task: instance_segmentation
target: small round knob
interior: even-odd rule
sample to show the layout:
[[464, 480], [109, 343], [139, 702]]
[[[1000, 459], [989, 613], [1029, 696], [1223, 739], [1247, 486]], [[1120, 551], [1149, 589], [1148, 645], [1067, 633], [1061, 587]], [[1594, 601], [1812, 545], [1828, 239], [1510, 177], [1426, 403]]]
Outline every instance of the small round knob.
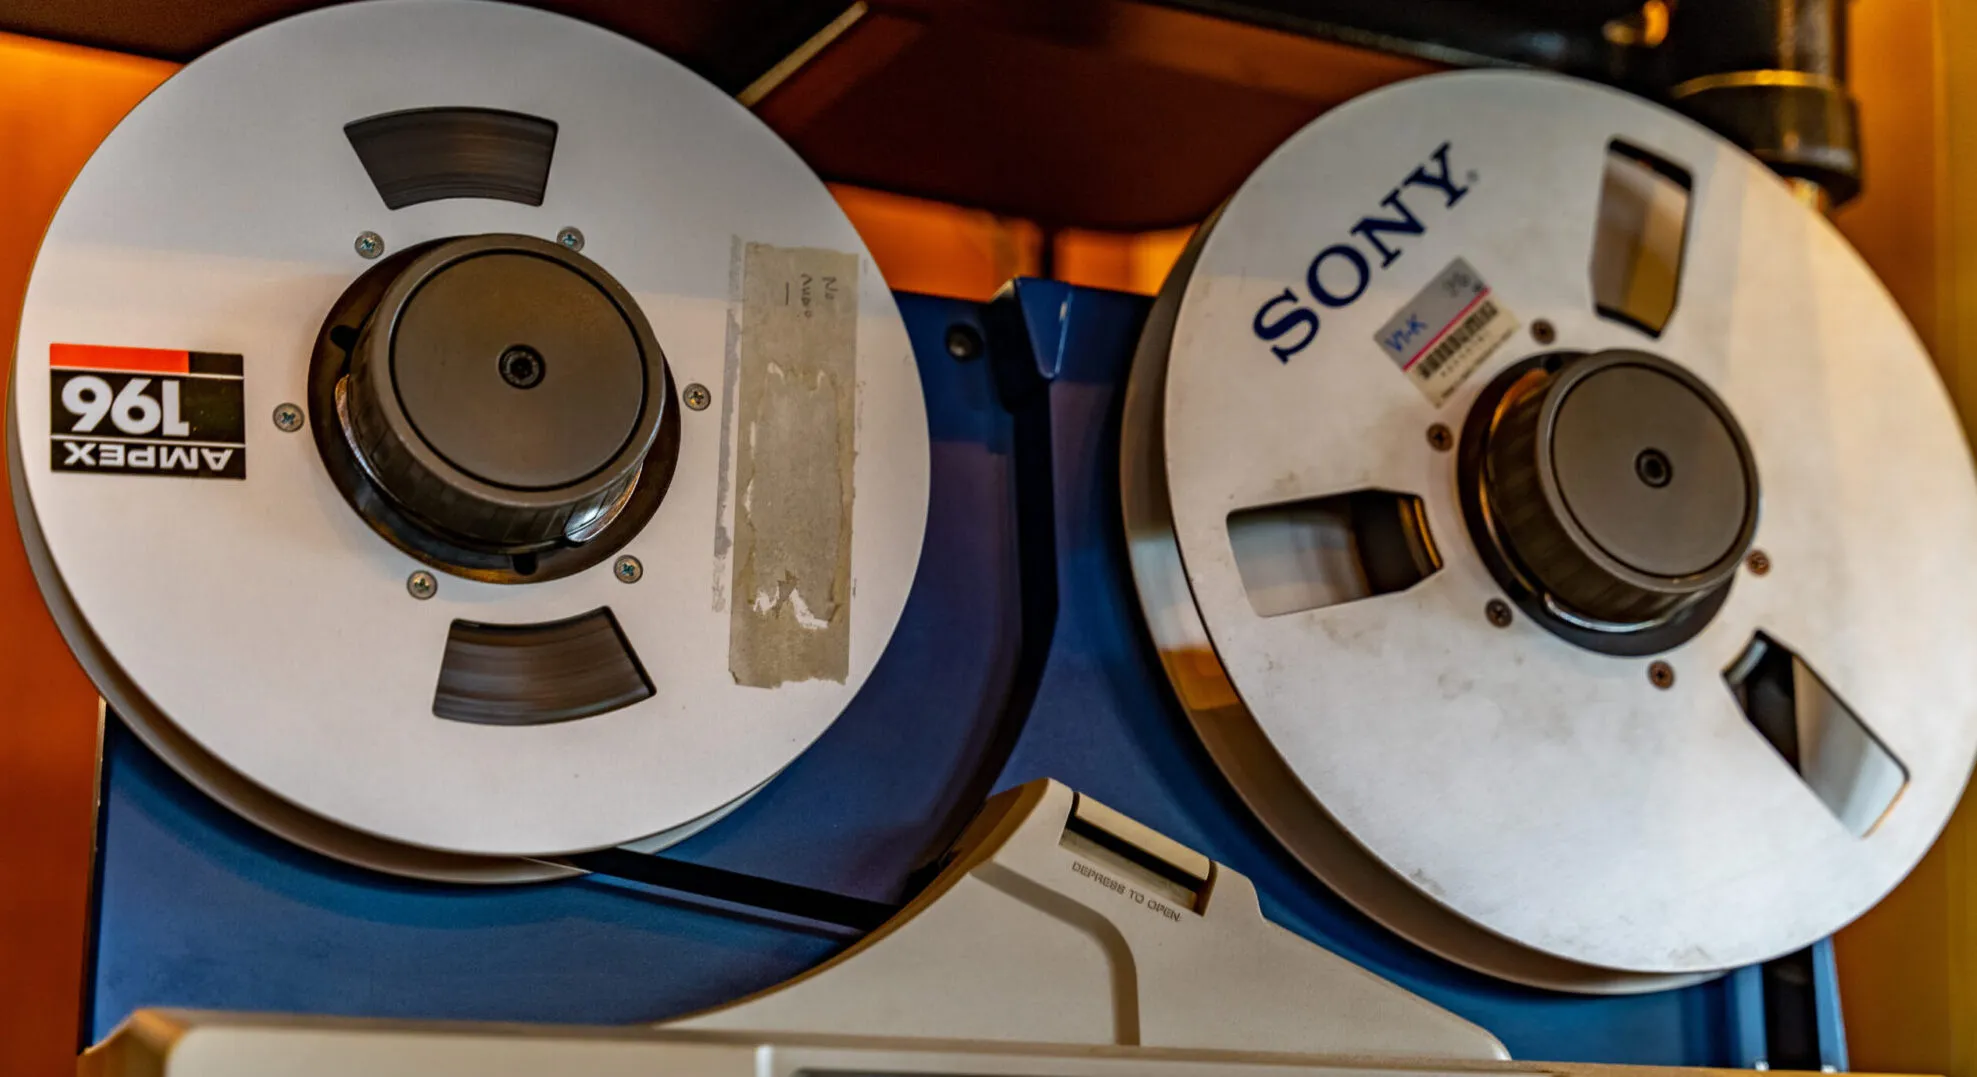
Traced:
[[351, 446], [371, 480], [409, 516], [451, 540], [489, 551], [524, 551], [585, 539], [624, 501], [656, 436], [666, 404], [664, 360], [647, 323], [628, 293], [596, 264], [560, 245], [521, 235], [480, 235], [441, 241], [405, 263], [390, 281], [351, 349], [348, 376], [338, 404]]
[[1504, 548], [1562, 612], [1601, 627], [1624, 629], [1656, 622], [1723, 584], [1733, 576], [1754, 534], [1759, 499], [1756, 469], [1748, 444], [1727, 406], [1694, 375], [1664, 358], [1617, 349], [1579, 358], [1529, 382], [1503, 402], [1484, 449], [1483, 482], [1491, 516]]

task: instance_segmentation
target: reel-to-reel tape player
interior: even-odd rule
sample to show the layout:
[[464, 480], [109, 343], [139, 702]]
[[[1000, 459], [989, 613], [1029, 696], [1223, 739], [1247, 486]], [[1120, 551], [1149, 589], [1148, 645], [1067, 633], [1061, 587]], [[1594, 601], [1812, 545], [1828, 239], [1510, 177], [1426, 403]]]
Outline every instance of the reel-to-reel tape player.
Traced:
[[[1692, 122], [1622, 92], [1539, 73], [1459, 72], [1395, 84], [1327, 113], [1275, 152], [1197, 233], [1157, 300], [1023, 280], [986, 305], [893, 293], [819, 179], [742, 107], [671, 61], [579, 21], [502, 4], [429, 0], [347, 4], [274, 23], [197, 60], [136, 108], [84, 168], [43, 241], [23, 316], [9, 408], [14, 503], [46, 600], [108, 703], [89, 1038], [143, 1005], [592, 1022], [658, 1021], [766, 989], [820, 962], [925, 888], [989, 792], [1055, 777], [1180, 843], [1156, 874], [1203, 854], [1252, 878], [1271, 920], [1489, 1030], [1517, 1055], [1723, 1065], [1765, 1058], [1747, 966], [1814, 947], [1894, 887], [1941, 831], [1977, 755], [1977, 675], [1955, 630], [1977, 607], [1977, 487], [1953, 412], [1918, 340], [1859, 257], [1762, 165]], [[1125, 823], [1080, 837], [1111, 849]]]

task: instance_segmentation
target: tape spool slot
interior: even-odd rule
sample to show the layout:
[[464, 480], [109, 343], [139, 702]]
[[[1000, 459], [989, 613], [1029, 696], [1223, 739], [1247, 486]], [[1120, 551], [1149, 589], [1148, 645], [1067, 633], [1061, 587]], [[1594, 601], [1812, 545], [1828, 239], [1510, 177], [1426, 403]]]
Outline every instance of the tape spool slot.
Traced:
[[1278, 616], [1409, 589], [1443, 566], [1419, 497], [1382, 490], [1361, 491], [1238, 511], [1228, 517], [1230, 545], [1246, 592], [1259, 615]]
[[371, 116], [345, 124], [344, 132], [387, 208], [393, 210], [447, 198], [499, 199], [534, 206], [543, 204], [559, 127], [554, 121], [521, 113], [490, 108], [448, 107], [404, 110]]
[[651, 681], [609, 608], [602, 608], [561, 621], [537, 624], [487, 624], [455, 620], [449, 631], [432, 707], [435, 716], [456, 721], [499, 726], [538, 725], [598, 716], [653, 696]]

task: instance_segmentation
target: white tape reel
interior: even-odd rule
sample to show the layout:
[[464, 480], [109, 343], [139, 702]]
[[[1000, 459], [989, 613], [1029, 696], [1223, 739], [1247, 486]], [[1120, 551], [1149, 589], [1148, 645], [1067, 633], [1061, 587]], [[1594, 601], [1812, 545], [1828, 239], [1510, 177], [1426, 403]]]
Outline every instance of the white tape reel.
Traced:
[[[170, 79], [113, 132], [75, 182], [47, 234], [28, 290], [11, 399], [15, 499], [46, 596], [107, 698], [152, 745], [215, 796], [295, 841], [403, 873], [486, 879], [541, 877], [561, 870], [522, 859], [683, 835], [723, 813], [795, 759], [856, 695], [895, 627], [914, 575], [927, 507], [928, 435], [917, 374], [898, 310], [862, 242], [817, 177], [748, 111], [673, 61], [578, 21], [510, 5], [434, 0], [341, 6], [276, 23], [222, 47]], [[456, 570], [394, 539], [333, 481], [316, 436], [364, 432], [343, 398], [312, 395], [311, 363], [333, 308], [363, 273], [433, 241], [493, 235], [513, 264], [555, 276], [598, 310], [620, 309], [611, 357], [635, 396], [610, 396], [636, 477], [555, 523], [570, 535], [627, 518], [678, 439], [671, 481], [642, 525], [612, 535], [600, 561], [536, 582], [486, 582], [534, 570], [534, 555]], [[642, 691], [562, 721], [510, 723], [438, 718], [435, 688], [457, 626], [549, 626], [602, 609], [629, 654], [616, 673]], [[529, 197], [451, 197], [386, 208], [377, 162], [360, 159], [351, 122], [427, 109], [481, 109], [555, 125], [546, 183]], [[516, 397], [488, 397], [500, 348], [464, 359], [483, 396], [446, 414], [452, 433], [526, 471], [550, 450], [511, 454], [473, 420], [561, 390], [591, 353], [543, 345], [547, 370], [501, 363]], [[395, 379], [400, 410], [421, 408], [405, 371], [441, 361], [411, 350], [417, 324], [404, 307], [376, 369]], [[512, 303], [482, 280], [448, 292], [473, 308], [454, 327], [501, 323]], [[245, 478], [197, 477], [201, 464], [174, 451], [173, 433], [245, 463]], [[429, 411], [410, 420], [450, 464], [487, 474]], [[360, 477], [419, 493], [402, 460], [379, 452]], [[239, 355], [234, 403], [191, 382], [226, 366]], [[431, 168], [478, 168], [472, 130]], [[536, 657], [501, 652], [479, 671], [500, 680]], [[310, 426], [290, 433], [277, 407], [304, 404]], [[705, 386], [711, 407], [682, 409], [678, 390]], [[665, 368], [635, 340], [641, 313]], [[521, 481], [488, 497], [536, 498]], [[108, 346], [163, 350], [133, 361]], [[62, 397], [78, 376], [102, 382]]]
[[1325, 115], [1275, 152], [1203, 231], [1161, 295], [1135, 368], [1123, 449], [1128, 527], [1146, 616], [1194, 724], [1238, 790], [1294, 854], [1370, 915], [1441, 954], [1499, 976], [1575, 991], [1634, 991], [1670, 986], [1803, 947], [1847, 924], [1895, 885], [1925, 852], [1959, 799], [1977, 747], [1977, 672], [1966, 645], [1977, 609], [1977, 485], [1953, 410], [1915, 334], [1853, 250], [1758, 163], [1688, 120], [1622, 93], [1545, 75], [1467, 72], [1402, 83]]

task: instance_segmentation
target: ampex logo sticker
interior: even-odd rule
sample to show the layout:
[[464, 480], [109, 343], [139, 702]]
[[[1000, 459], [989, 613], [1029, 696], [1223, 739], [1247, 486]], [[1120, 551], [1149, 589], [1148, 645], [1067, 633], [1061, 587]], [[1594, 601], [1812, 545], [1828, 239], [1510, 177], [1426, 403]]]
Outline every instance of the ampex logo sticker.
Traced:
[[51, 465], [55, 471], [245, 479], [243, 364], [240, 355], [56, 343], [50, 347]]
[[[1414, 210], [1424, 200], [1440, 196], [1440, 209], [1452, 209], [1467, 193], [1476, 173], [1468, 173], [1462, 186], [1457, 184], [1449, 162], [1451, 143], [1445, 142], [1380, 201], [1393, 215], [1365, 216], [1348, 230], [1349, 239], [1324, 247], [1309, 261], [1303, 282], [1311, 303], [1290, 286], [1268, 300], [1257, 311], [1252, 324], [1254, 333], [1283, 364], [1315, 342], [1322, 326], [1318, 308], [1345, 308], [1359, 299], [1371, 283], [1375, 266], [1350, 237], [1357, 237], [1379, 261], [1378, 269], [1384, 271], [1404, 253], [1395, 237], [1424, 235], [1428, 226]], [[1413, 194], [1415, 206], [1410, 206], [1405, 196]]]

